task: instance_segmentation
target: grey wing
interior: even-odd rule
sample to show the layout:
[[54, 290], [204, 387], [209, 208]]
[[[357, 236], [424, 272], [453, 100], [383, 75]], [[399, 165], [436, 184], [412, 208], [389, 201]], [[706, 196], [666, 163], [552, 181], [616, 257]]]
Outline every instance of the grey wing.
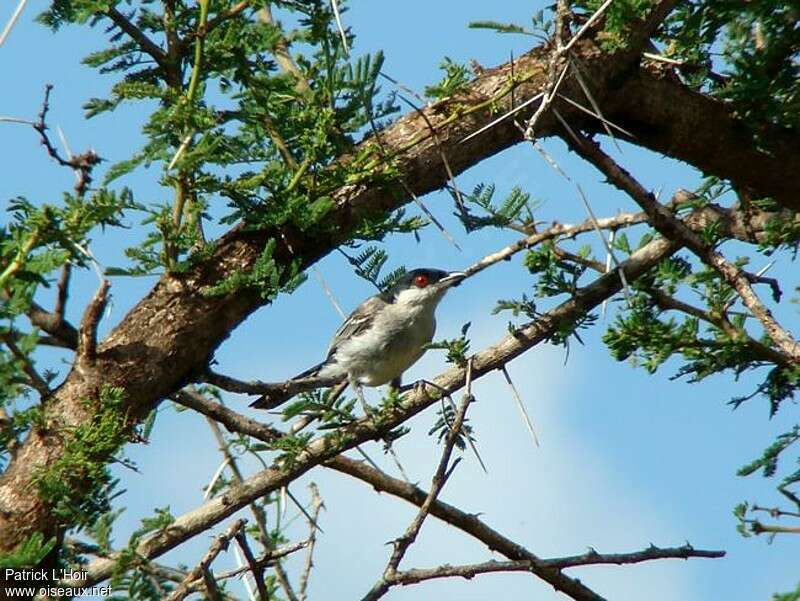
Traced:
[[340, 343], [350, 339], [368, 330], [373, 322], [375, 314], [387, 303], [378, 296], [373, 296], [357, 307], [348, 317], [339, 329], [335, 332], [328, 349], [328, 358], [331, 358], [335, 353]]

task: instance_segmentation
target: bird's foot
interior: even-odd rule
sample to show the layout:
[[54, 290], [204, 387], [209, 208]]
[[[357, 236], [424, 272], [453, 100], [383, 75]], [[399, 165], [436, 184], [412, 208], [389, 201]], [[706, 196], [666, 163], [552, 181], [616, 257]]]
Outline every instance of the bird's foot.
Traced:
[[398, 387], [399, 392], [404, 393], [410, 391], [424, 390], [428, 386], [440, 392], [444, 396], [449, 396], [451, 392], [435, 383], [425, 379], [420, 379], [410, 384]]

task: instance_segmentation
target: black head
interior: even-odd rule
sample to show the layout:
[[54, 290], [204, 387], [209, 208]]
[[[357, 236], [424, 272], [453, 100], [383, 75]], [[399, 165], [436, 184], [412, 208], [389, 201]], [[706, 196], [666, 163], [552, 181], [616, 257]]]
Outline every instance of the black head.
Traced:
[[447, 272], [442, 270], [429, 268], [419, 268], [408, 272], [401, 277], [392, 288], [385, 292], [385, 297], [392, 303], [401, 292], [412, 290], [425, 291], [435, 294], [441, 295], [450, 287], [458, 285], [467, 275], [461, 272]]

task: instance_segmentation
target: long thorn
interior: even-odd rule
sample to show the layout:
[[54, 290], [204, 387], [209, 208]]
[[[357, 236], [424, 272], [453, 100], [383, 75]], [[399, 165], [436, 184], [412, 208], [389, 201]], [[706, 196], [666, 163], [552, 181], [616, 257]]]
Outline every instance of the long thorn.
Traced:
[[540, 444], [533, 425], [522, 400], [507, 370], [505, 364], [500, 368], [503, 373], [506, 380], [509, 386], [514, 400], [522, 416], [526, 426], [533, 439], [536, 446], [539, 448]]

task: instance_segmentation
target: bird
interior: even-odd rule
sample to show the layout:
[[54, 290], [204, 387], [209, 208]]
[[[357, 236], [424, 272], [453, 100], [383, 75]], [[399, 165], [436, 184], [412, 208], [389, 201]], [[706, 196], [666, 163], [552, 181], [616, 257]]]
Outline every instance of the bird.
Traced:
[[302, 372], [286, 382], [274, 385], [275, 392], [267, 392], [250, 405], [255, 408], [272, 408], [298, 392], [319, 387], [320, 380], [327, 380], [334, 384], [350, 381], [372, 387], [380, 386], [389, 383], [399, 389], [402, 374], [424, 354], [427, 345], [433, 338], [436, 329], [435, 310], [449, 289], [462, 282], [468, 275], [462, 271], [451, 272], [430, 268], [418, 268], [405, 273], [391, 288], [367, 299], [352, 312], [332, 337], [325, 360]]

